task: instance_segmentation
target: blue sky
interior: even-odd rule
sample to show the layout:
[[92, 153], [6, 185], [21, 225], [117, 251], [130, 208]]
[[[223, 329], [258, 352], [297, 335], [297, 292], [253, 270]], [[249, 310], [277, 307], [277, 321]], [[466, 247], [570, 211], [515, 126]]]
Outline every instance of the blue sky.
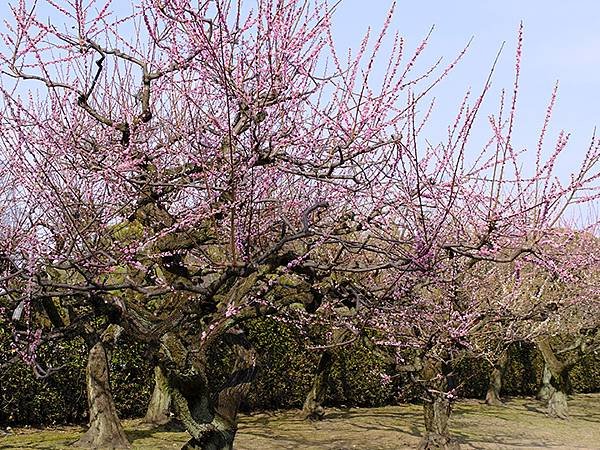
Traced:
[[[559, 80], [559, 93], [545, 147], [550, 152], [557, 134], [561, 129], [572, 133], [567, 156], [559, 166], [561, 178], [576, 168], [576, 163], [588, 147], [594, 127], [600, 125], [600, 0], [559, 1], [555, 0], [398, 0], [392, 27], [399, 30], [407, 41], [409, 48], [414, 49], [434, 24], [435, 29], [427, 50], [427, 60], [432, 61], [443, 55], [448, 62], [461, 50], [470, 38], [475, 38], [466, 56], [447, 80], [436, 89], [437, 113], [432, 117], [432, 133], [442, 132], [452, 119], [465, 91], [471, 86], [475, 90], [481, 89], [497, 52], [503, 41], [507, 41], [494, 78], [492, 95], [488, 98], [485, 110], [489, 113], [495, 112], [499, 90], [503, 87], [512, 92], [517, 31], [520, 21], [524, 22], [524, 41], [517, 123], [513, 144], [518, 148], [528, 147], [534, 150], [553, 86]], [[335, 17], [335, 34], [341, 47], [356, 47], [367, 27], [380, 27], [392, 2], [388, 0], [343, 0]]]
[[[398, 29], [407, 42], [408, 49], [414, 49], [434, 24], [435, 29], [422, 62], [433, 62], [443, 55], [448, 62], [456, 56], [472, 36], [474, 39], [470, 49], [460, 64], [433, 93], [437, 100], [436, 112], [432, 117], [429, 131], [431, 141], [436, 142], [443, 138], [447, 125], [453, 120], [459, 104], [466, 90], [470, 87], [476, 92], [482, 88], [495, 55], [504, 40], [506, 44], [494, 78], [493, 89], [484, 106], [484, 113], [494, 113], [497, 108], [499, 90], [504, 87], [511, 93], [514, 74], [514, 56], [519, 22], [524, 21], [525, 32], [517, 123], [512, 144], [517, 148], [535, 148], [552, 88], [558, 79], [560, 85], [558, 98], [546, 143], [546, 150], [551, 151], [555, 137], [562, 128], [572, 134], [567, 156], [558, 167], [563, 178], [575, 167], [577, 162], [588, 146], [594, 127], [600, 124], [600, 0], [574, 0], [569, 2], [556, 0], [399, 0], [391, 29]], [[334, 35], [341, 52], [350, 47], [356, 48], [368, 26], [378, 29], [383, 23], [392, 0], [343, 0], [334, 18]], [[489, 128], [483, 114], [473, 140], [480, 141], [487, 140]], [[130, 0], [115, 0], [112, 7], [118, 9], [129, 8]], [[0, 20], [9, 15], [6, 2], [0, 8]]]

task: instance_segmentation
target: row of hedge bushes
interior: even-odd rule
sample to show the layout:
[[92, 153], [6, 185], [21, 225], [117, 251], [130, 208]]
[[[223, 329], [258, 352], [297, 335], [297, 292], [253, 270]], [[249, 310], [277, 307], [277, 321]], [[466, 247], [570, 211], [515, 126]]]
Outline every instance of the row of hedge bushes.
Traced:
[[[0, 371], [0, 424], [31, 424], [31, 425], [86, 422], [85, 364], [87, 355], [84, 343], [78, 339], [52, 346], [45, 346], [40, 349], [40, 359], [62, 369], [43, 380], [36, 380], [30, 368], [20, 362]], [[243, 407], [247, 410], [301, 407], [309, 388], [319, 355], [296, 330], [272, 319], [261, 319], [247, 325], [248, 336], [257, 348], [260, 356], [258, 376]], [[330, 377], [327, 404], [334, 406], [376, 406], [418, 400], [419, 392], [405, 377], [394, 377], [392, 383], [383, 383], [381, 373], [393, 374], [389, 359], [359, 342], [340, 349]], [[142, 346], [125, 340], [112, 354], [111, 369], [113, 391], [121, 418], [143, 416], [153, 386], [152, 371]], [[534, 395], [540, 383], [543, 361], [533, 346], [524, 343], [513, 346], [504, 382], [504, 395]], [[483, 361], [470, 360], [462, 363], [458, 370], [458, 379], [463, 381], [461, 394], [466, 397], [481, 398], [485, 397], [490, 367]], [[600, 390], [600, 357], [586, 358], [570, 372], [573, 392], [592, 392]], [[0, 329], [0, 350], [4, 361], [10, 356], [10, 338], [5, 330]]]

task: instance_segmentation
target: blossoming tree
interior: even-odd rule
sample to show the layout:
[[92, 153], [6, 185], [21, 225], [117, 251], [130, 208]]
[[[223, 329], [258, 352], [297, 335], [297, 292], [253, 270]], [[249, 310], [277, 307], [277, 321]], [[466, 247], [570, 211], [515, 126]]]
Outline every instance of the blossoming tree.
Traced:
[[[457, 448], [458, 444], [448, 434], [448, 424], [452, 402], [460, 386], [455, 369], [461, 358], [474, 356], [495, 361], [510, 343], [542, 335], [548, 315], [537, 292], [543, 284], [518, 283], [521, 264], [544, 280], [549, 278], [572, 287], [573, 301], [583, 311], [590, 304], [598, 305], [597, 289], [572, 276], [576, 271], [597, 269], [598, 261], [590, 257], [594, 240], [582, 236], [593, 235], [597, 218], [585, 215], [598, 200], [600, 142], [594, 137], [581, 162], [567, 181], [561, 181], [556, 171], [556, 161], [565, 151], [569, 136], [561, 131], [552, 150], [545, 158], [545, 136], [556, 97], [556, 90], [552, 93], [536, 149], [517, 151], [512, 141], [519, 84], [522, 38], [522, 27], [518, 37], [516, 73], [512, 95], [508, 99], [502, 92], [499, 112], [488, 117], [490, 140], [481, 148], [475, 147], [469, 139], [483, 100], [489, 92], [489, 78], [479, 95], [471, 101], [466, 96], [455, 122], [448, 129], [448, 140], [435, 146], [418, 146], [419, 129], [413, 126], [404, 145], [402, 163], [398, 164], [397, 186], [403, 186], [405, 167], [410, 167], [409, 185], [387, 192], [386, 199], [393, 217], [400, 217], [400, 226], [386, 238], [415, 257], [412, 261], [413, 273], [388, 271], [383, 282], [390, 289], [366, 312], [367, 324], [382, 334], [381, 344], [399, 348], [399, 356], [411, 354], [410, 361], [399, 361], [399, 369], [412, 372], [414, 380], [423, 386], [426, 433], [420, 448]], [[577, 241], [587, 242], [587, 248], [569, 252]], [[552, 316], [557, 323], [561, 321], [562, 309]], [[405, 237], [409, 235], [413, 248], [405, 248]], [[576, 224], [573, 217], [586, 217]]]
[[[34, 348], [40, 341], [69, 333], [90, 335], [88, 370], [90, 428], [79, 444], [95, 447], [127, 447], [110, 394], [106, 349], [122, 331], [148, 343], [169, 387], [175, 409], [192, 437], [185, 448], [232, 449], [239, 403], [254, 373], [254, 352], [237, 325], [263, 314], [335, 311], [339, 292], [337, 281], [341, 276], [360, 286], [350, 329], [373, 326], [395, 342], [422, 351], [420, 362], [428, 401], [425, 412], [428, 434], [423, 445], [446, 445], [450, 390], [438, 383], [450, 380], [448, 371], [457, 348], [464, 347], [485, 316], [472, 309], [477, 285], [473, 268], [487, 263], [506, 263], [528, 254], [542, 255], [537, 245], [572, 201], [589, 202], [600, 150], [595, 142], [575, 177], [564, 187], [552, 179], [554, 160], [564, 149], [567, 138], [561, 134], [554, 154], [545, 162], [539, 156], [532, 175], [521, 173], [517, 151], [511, 145], [516, 89], [507, 115], [491, 118], [492, 142], [472, 159], [466, 157], [470, 132], [490, 82], [470, 106], [466, 100], [445, 144], [421, 148], [420, 136], [429, 117], [425, 97], [448, 73], [457, 61], [413, 73], [426, 40], [406, 59], [404, 40], [394, 34], [382, 77], [374, 81], [374, 67], [390, 25], [391, 13], [370, 46], [367, 35], [354, 55], [340, 57], [332, 40], [331, 17], [335, 6], [325, 1], [279, 0], [238, 1], [140, 0], [118, 15], [109, 1], [45, 1], [11, 4], [13, 18], [1, 36], [7, 49], [2, 53], [1, 210], [3, 303], [20, 339], [16, 346], [39, 371]], [[213, 346], [232, 356], [231, 378], [216, 388], [206, 356]], [[37, 331], [34, 316], [42, 311], [52, 322], [48, 332]]]
[[[43, 370], [34, 353], [40, 341], [69, 333], [89, 335], [88, 388], [91, 427], [79, 444], [92, 447], [127, 446], [110, 393], [106, 351], [121, 331], [148, 343], [168, 383], [175, 409], [192, 437], [186, 448], [232, 448], [239, 402], [254, 372], [254, 351], [236, 326], [245, 319], [299, 307], [311, 311], [330, 296], [332, 273], [370, 272], [404, 264], [377, 233], [356, 233], [379, 214], [392, 171], [404, 150], [397, 133], [414, 113], [415, 106], [450, 69], [435, 66], [420, 74], [411, 74], [424, 44], [404, 62], [404, 42], [396, 35], [383, 80], [372, 84], [370, 78], [390, 17], [368, 51], [368, 36], [354, 55], [342, 58], [336, 51], [331, 32], [332, 7], [324, 1], [238, 1], [140, 0], [118, 15], [109, 1], [50, 1], [16, 2], [9, 7], [13, 17], [2, 33], [2, 154], [2, 278], [4, 311], [15, 326], [16, 345], [34, 367]], [[215, 345], [233, 354], [231, 379], [214, 391], [205, 351]], [[42, 312], [51, 322], [44, 333], [34, 318]]]

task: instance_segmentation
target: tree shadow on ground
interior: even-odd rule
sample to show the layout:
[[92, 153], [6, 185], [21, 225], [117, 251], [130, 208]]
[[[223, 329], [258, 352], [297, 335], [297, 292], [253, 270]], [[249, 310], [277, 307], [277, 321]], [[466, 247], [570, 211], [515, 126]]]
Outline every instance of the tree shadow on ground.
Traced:
[[[320, 422], [310, 422], [303, 420], [298, 410], [261, 413], [241, 417], [236, 448], [247, 450], [347, 450], [351, 449], [370, 450], [395, 450], [416, 448], [424, 431], [421, 407], [408, 405], [378, 408], [342, 410], [338, 409], [329, 409], [325, 420]], [[542, 405], [531, 398], [520, 398], [509, 401], [505, 407], [488, 408], [479, 402], [467, 400], [458, 403], [450, 424], [451, 432], [464, 449], [545, 449], [552, 448], [556, 450], [599, 449], [600, 435], [600, 395], [577, 395], [570, 399], [571, 420], [554, 420], [547, 416]], [[0, 448], [13, 449], [64, 450], [85, 431], [85, 427], [65, 427], [53, 429], [16, 429], [13, 434], [0, 438]], [[134, 450], [157, 450], [177, 447], [184, 444], [189, 438], [188, 433], [171, 431], [169, 427], [154, 427], [141, 423], [140, 419], [124, 421], [124, 427]]]
[[125, 429], [125, 433], [130, 443], [142, 440], [150, 440], [161, 441], [167, 439], [169, 435], [173, 436], [173, 433], [186, 433], [185, 428], [181, 422], [177, 421], [173, 421], [166, 424], [160, 425], [147, 424], [142, 422], [133, 426], [129, 426]]
[[543, 404], [540, 402], [536, 403], [524, 403], [522, 407], [528, 411], [538, 414], [545, 415], [547, 414], [547, 410], [545, 409]]
[[451, 432], [451, 436], [456, 439], [463, 449], [473, 448], [471, 449], [489, 448], [501, 446], [497, 448], [513, 449], [522, 448], [526, 449], [551, 448], [559, 444], [557, 442], [545, 439], [534, 438], [526, 433], [515, 433], [509, 429], [505, 432], [486, 432], [485, 436], [472, 434], [467, 432], [454, 430]]

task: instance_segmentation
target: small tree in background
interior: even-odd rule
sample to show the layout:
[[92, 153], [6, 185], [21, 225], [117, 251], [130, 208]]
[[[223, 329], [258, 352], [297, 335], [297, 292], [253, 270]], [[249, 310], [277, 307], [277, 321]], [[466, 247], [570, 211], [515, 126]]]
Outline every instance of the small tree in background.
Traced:
[[[530, 157], [525, 150], [517, 151], [512, 144], [520, 71], [522, 33], [519, 29], [515, 83], [512, 97], [507, 102], [503, 92], [499, 113], [489, 117], [490, 141], [470, 154], [469, 138], [483, 100], [490, 88], [490, 78], [471, 104], [466, 97], [455, 122], [449, 129], [448, 141], [422, 149], [418, 141], [420, 127], [412, 121], [407, 131], [393, 189], [386, 191], [387, 220], [396, 222], [399, 228], [381, 227], [390, 234], [385, 239], [394, 244], [399, 261], [411, 254], [412, 277], [403, 269], [388, 272], [383, 283], [390, 289], [378, 298], [365, 313], [367, 324], [383, 335], [381, 344], [398, 347], [400, 359], [405, 352], [414, 356], [411, 361], [400, 361], [399, 368], [413, 372], [415, 381], [422, 386], [426, 432], [421, 449], [457, 448], [458, 444], [449, 436], [448, 425], [452, 402], [461, 386], [454, 369], [461, 359], [470, 356], [496, 360], [510, 343], [542, 334], [542, 325], [526, 330], [535, 321], [544, 322], [548, 315], [541, 316], [542, 301], [530, 291], [525, 295], [518, 281], [519, 264], [540, 268], [542, 280], [550, 277], [573, 286], [572, 303], [584, 310], [591, 304], [598, 305], [597, 289], [589, 289], [594, 284], [574, 278], [572, 274], [599, 266], [590, 247], [595, 241], [585, 236], [594, 233], [594, 221], [570, 225], [570, 209], [590, 207], [597, 200], [600, 142], [594, 137], [579, 167], [565, 184], [555, 175], [555, 163], [566, 147], [568, 135], [561, 131], [550, 157], [543, 158], [544, 139], [556, 96], [556, 89], [552, 94], [537, 146]], [[412, 175], [407, 186], [404, 176], [408, 172]], [[585, 243], [577, 249], [574, 243], [579, 240]], [[561, 313], [553, 317], [560, 322]], [[413, 247], [406, 246], [407, 237]]]

